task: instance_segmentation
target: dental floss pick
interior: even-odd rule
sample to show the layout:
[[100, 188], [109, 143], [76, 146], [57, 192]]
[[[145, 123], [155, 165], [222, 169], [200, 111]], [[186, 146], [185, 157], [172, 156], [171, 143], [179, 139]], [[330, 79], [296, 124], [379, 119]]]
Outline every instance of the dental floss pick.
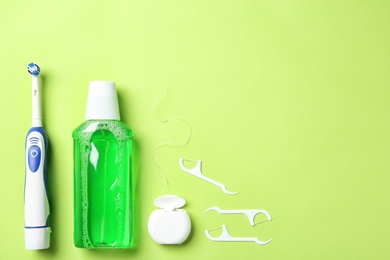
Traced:
[[192, 160], [186, 160], [182, 158], [180, 158], [179, 161], [180, 166], [182, 170], [209, 183], [219, 187], [220, 188], [221, 188], [224, 193], [230, 195], [234, 195], [239, 193], [237, 192], [232, 192], [228, 190], [227, 189], [225, 185], [210, 178], [203, 175], [202, 172], [202, 161], [200, 160], [196, 160], [197, 164], [194, 169], [189, 169], [184, 166], [184, 161], [194, 161]]
[[[272, 239], [265, 241], [261, 241], [257, 238], [253, 237], [234, 237], [230, 235], [225, 224], [224, 223], [221, 227], [208, 230], [205, 230], [206, 237], [213, 241], [220, 242], [254, 242], [260, 245], [265, 245], [272, 241]], [[263, 214], [267, 216], [267, 221], [271, 221], [272, 219], [271, 215], [266, 211], [262, 209], [230, 209], [224, 210], [217, 207], [211, 207], [205, 211], [205, 213], [213, 210], [218, 212], [220, 214], [245, 214], [249, 221], [251, 226], [253, 227], [258, 224], [265, 222], [263, 221], [255, 223], [254, 221], [257, 214]], [[222, 234], [218, 237], [212, 237], [209, 232], [222, 228]]]
[[[253, 226], [254, 226], [267, 222], [272, 221], [270, 220], [266, 219], [268, 220], [264, 220], [257, 222], [255, 222]], [[214, 228], [211, 229], [206, 230], [209, 232], [211, 232], [217, 230], [222, 229], [222, 226]]]
[[267, 219], [271, 222], [272, 218], [270, 214], [265, 210], [261, 209], [231, 209], [225, 210], [221, 209], [218, 207], [211, 207], [205, 211], [205, 213], [213, 210], [218, 212], [220, 214], [245, 214], [249, 221], [251, 226], [255, 226], [255, 221], [254, 223], [255, 217], [255, 216], [259, 214], [263, 214], [266, 215]]
[[28, 132], [25, 143], [25, 163], [26, 167], [25, 172], [24, 211], [25, 209], [25, 247], [29, 250], [37, 250], [50, 248], [50, 237], [51, 229], [49, 225], [49, 216], [50, 214], [47, 187], [47, 158], [48, 138], [42, 126], [42, 122], [40, 106], [40, 99], [38, 74], [40, 74], [40, 67], [36, 64], [30, 63], [27, 68], [32, 77], [32, 126]]
[[271, 239], [270, 239], [266, 241], [261, 241], [257, 238], [253, 237], [234, 237], [230, 235], [227, 229], [226, 225], [222, 225], [221, 229], [222, 228], [223, 229], [222, 234], [218, 237], [213, 237], [209, 234], [209, 230], [205, 230], [205, 233], [208, 238], [213, 241], [218, 242], [254, 242], [260, 245], [264, 245], [267, 244], [273, 240]]
[[[157, 244], [182, 244], [188, 237], [191, 231], [191, 221], [187, 212], [180, 208], [184, 206], [186, 202], [183, 198], [175, 195], [165, 195], [157, 197], [154, 201], [155, 206], [159, 207], [159, 209], [153, 211], [150, 216], [148, 222], [148, 230], [151, 237]], [[185, 120], [178, 118], [171, 118], [167, 119], [158, 120], [162, 123], [166, 123], [176, 121], [180, 121], [187, 125], [189, 133], [188, 138], [183, 143], [177, 144], [170, 142], [159, 144], [153, 151], [152, 156], [152, 160], [155, 165], [164, 176], [165, 187], [161, 190], [160, 195], [161, 195], [164, 189], [168, 187], [168, 179], [163, 169], [159, 165], [155, 159], [157, 150], [164, 146], [183, 147], [189, 142], [192, 136], [192, 129], [190, 124]], [[159, 119], [155, 111], [155, 103], [161, 98], [159, 94], [155, 99], [152, 104], [153, 113], [156, 118]]]

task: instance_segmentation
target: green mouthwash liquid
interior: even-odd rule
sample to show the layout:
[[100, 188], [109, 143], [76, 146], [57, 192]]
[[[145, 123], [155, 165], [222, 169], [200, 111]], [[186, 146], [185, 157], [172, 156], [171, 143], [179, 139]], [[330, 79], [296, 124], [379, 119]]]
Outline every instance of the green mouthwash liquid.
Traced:
[[[113, 82], [95, 81], [90, 84], [86, 117], [87, 121], [82, 124], [73, 131], [74, 147], [74, 242], [76, 247], [85, 248], [126, 248], [131, 246], [133, 237], [132, 228], [131, 166], [132, 141], [133, 133], [125, 124], [120, 121], [115, 86]], [[108, 104], [102, 106], [100, 101], [95, 99], [104, 99]], [[94, 102], [100, 106], [95, 105]]]

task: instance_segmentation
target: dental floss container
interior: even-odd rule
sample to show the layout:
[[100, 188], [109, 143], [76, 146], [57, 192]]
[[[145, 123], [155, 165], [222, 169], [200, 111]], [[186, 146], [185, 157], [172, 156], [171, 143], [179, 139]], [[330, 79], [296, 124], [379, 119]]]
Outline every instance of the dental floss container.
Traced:
[[154, 201], [155, 205], [160, 208], [153, 211], [149, 218], [148, 225], [148, 230], [151, 237], [156, 243], [161, 244], [182, 244], [188, 237], [190, 233], [191, 229], [191, 221], [188, 213], [180, 208], [184, 206], [186, 202], [183, 198], [175, 195], [166, 195], [158, 197]]

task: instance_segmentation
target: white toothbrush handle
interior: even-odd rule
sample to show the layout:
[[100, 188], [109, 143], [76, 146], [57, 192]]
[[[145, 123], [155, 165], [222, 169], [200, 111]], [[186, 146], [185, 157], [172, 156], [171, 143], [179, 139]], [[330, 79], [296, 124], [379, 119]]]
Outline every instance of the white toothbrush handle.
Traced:
[[39, 249], [47, 249], [50, 245], [50, 234], [49, 217], [50, 213], [49, 208], [49, 204], [47, 190], [47, 177], [46, 160], [47, 140], [46, 135], [42, 127], [34, 127], [30, 129], [26, 138], [25, 162], [26, 166], [24, 203], [25, 209], [25, 237], [26, 249], [36, 250]]
[[32, 126], [35, 127], [41, 127], [42, 125], [41, 111], [40, 104], [40, 98], [39, 81], [37, 76], [32, 76]]

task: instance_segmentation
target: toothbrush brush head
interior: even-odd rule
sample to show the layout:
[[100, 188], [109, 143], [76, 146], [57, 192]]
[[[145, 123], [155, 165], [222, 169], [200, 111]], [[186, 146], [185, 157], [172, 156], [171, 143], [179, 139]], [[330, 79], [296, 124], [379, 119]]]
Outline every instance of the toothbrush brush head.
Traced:
[[27, 68], [29, 73], [33, 76], [38, 76], [40, 73], [40, 68], [37, 64], [33, 63], [29, 63]]

